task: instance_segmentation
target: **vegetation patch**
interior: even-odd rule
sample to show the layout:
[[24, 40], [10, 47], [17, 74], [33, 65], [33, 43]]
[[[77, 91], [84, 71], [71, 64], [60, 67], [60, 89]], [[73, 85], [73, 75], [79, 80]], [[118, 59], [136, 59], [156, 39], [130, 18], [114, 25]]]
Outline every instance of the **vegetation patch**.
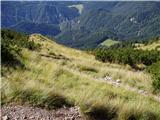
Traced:
[[108, 39], [106, 40], [100, 44], [100, 45], [104, 46], [109, 47], [116, 44], [120, 43], [121, 42], [110, 39]]
[[22, 64], [20, 60], [18, 60], [18, 57], [21, 57], [21, 52], [22, 48], [26, 48], [30, 50], [36, 50], [40, 48], [40, 44], [36, 44], [32, 41], [29, 41], [28, 39], [28, 35], [26, 35], [19, 33], [9, 30], [4, 29], [4, 30], [1, 31], [1, 50], [2, 60], [2, 64], [7, 64], [20, 63]]
[[98, 73], [98, 70], [92, 67], [82, 66], [80, 66], [79, 70], [82, 71], [86, 71], [91, 72]]
[[149, 50], [156, 50], [160, 51], [160, 37], [157, 37], [155, 38], [143, 43], [144, 44], [140, 43], [142, 44], [134, 44], [136, 45], [136, 49]]
[[[96, 49], [95, 52], [95, 58], [101, 61], [106, 62], [122, 64], [126, 65], [127, 64], [131, 66], [133, 68], [137, 70], [145, 70], [147, 66], [149, 66], [151, 67], [148, 67], [148, 71], [152, 74], [154, 81], [153, 80], [153, 85], [155, 89], [160, 89], [160, 79], [159, 74], [160, 76], [159, 67], [157, 66], [160, 66], [159, 62], [160, 60], [160, 51], [155, 49], [148, 50], [136, 49], [134, 48], [138, 47], [134, 45], [136, 44], [130, 43], [120, 43], [122, 44], [117, 44], [113, 46], [109, 47], [101, 47]], [[159, 39], [156, 38], [156, 39], [151, 42], [145, 43], [148, 44], [153, 44], [156, 40], [156, 43]]]
[[48, 109], [53, 109], [63, 107], [64, 105], [67, 106], [73, 106], [73, 104], [67, 101], [67, 99], [62, 95], [58, 93], [56, 93], [53, 91], [47, 92], [49, 91], [45, 92], [41, 90], [29, 89], [14, 89], [11, 94], [12, 94], [12, 97], [9, 99], [4, 100], [4, 96], [2, 96], [2, 104], [5, 104], [9, 102], [18, 102], [22, 104], [27, 103], [25, 104], [30, 104], [37, 107], [40, 107]]
[[92, 106], [87, 110], [84, 112], [89, 118], [89, 119], [98, 120], [107, 120], [116, 119], [117, 117], [117, 109], [116, 108], [112, 108], [108, 106], [106, 107], [99, 105], [97, 106]]
[[83, 4], [77, 4], [75, 5], [71, 5], [67, 7], [71, 8], [74, 7], [78, 9], [80, 15], [82, 13], [83, 9]]
[[155, 89], [156, 90], [160, 91], [160, 61], [159, 61], [155, 63], [154, 63], [146, 69], [149, 71], [147, 72], [151, 73], [152, 77], [154, 81], [153, 80], [153, 85]]
[[160, 60], [160, 52], [155, 50], [147, 51], [140, 50], [136, 50], [132, 48], [121, 48], [115, 49], [105, 48], [101, 48], [97, 50], [96, 51], [95, 56], [97, 57], [95, 58], [104, 62], [108, 62], [124, 64], [128, 64], [134, 68], [138, 64], [151, 65], [151, 64], [156, 62]]

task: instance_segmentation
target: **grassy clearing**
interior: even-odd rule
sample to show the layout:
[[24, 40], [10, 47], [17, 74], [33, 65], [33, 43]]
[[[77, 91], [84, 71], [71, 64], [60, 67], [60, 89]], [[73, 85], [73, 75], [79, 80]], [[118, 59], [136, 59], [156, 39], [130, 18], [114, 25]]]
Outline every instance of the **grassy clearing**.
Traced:
[[101, 43], [101, 45], [109, 47], [115, 44], [118, 44], [119, 42], [120, 41], [116, 41], [111, 39], [109, 39], [105, 40], [105, 41]]
[[80, 14], [82, 13], [83, 9], [83, 4], [76, 4], [78, 5], [73, 5], [67, 6], [71, 8], [73, 7], [77, 8]]
[[[5, 104], [14, 101], [21, 103], [28, 103], [37, 106], [48, 108], [50, 109], [60, 107], [63, 105], [79, 105], [82, 112], [89, 118], [98, 120], [107, 119], [130, 120], [136, 119], [139, 120], [156, 120], [160, 119], [160, 103], [153, 100], [152, 98], [139, 95], [133, 92], [130, 92], [120, 88], [116, 88], [110, 85], [100, 82], [91, 80], [92, 77], [104, 77], [105, 75], [109, 75], [116, 79], [120, 78], [124, 84], [130, 84], [134, 81], [133, 86], [140, 86], [147, 90], [151, 90], [149, 89], [151, 79], [146, 73], [142, 72], [133, 71], [130, 67], [126, 66], [122, 66], [114, 64], [104, 63], [95, 60], [93, 56], [86, 53], [59, 45], [39, 35], [33, 35], [30, 39], [41, 44], [42, 48], [40, 52], [32, 51], [25, 49], [22, 50], [23, 59], [26, 69], [16, 68], [16, 69], [3, 66], [2, 70], [4, 74], [2, 78], [2, 83], [1, 87], [2, 93], [2, 103]], [[62, 59], [58, 59], [47, 57], [41, 56], [40, 53], [50, 55], [61, 55], [66, 57], [70, 60]]]

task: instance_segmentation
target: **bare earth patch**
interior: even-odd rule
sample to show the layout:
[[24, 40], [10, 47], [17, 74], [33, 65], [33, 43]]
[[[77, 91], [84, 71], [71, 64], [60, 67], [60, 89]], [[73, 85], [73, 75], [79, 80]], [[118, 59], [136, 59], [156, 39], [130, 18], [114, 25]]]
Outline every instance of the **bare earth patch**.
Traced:
[[59, 109], [53, 110], [48, 110], [36, 107], [27, 106], [15, 105], [11, 105], [7, 106], [2, 106], [1, 111], [1, 115], [0, 115], [2, 119], [3, 120], [84, 120], [84, 117], [83, 119], [80, 113], [79, 107], [75, 106], [77, 107], [73, 107], [67, 108], [69, 107], [64, 107]]

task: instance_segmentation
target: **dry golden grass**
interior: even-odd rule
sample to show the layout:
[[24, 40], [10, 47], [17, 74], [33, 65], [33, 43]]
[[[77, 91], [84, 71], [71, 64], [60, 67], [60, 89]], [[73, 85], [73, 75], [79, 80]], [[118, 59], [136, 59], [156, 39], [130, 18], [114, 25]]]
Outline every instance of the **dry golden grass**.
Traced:
[[157, 41], [152, 43], [148, 45], [140, 44], [136, 44], [137, 48], [137, 49], [148, 50], [154, 50], [155, 49], [160, 50], [160, 40]]
[[[160, 103], [154, 100], [153, 98], [140, 95], [134, 92], [128, 91], [122, 88], [116, 88], [112, 86], [105, 83], [93, 80], [93, 77], [98, 77], [102, 78], [107, 75], [112, 76], [114, 80], [121, 79], [122, 83], [125, 84], [131, 85], [138, 88], [144, 89], [150, 91], [151, 79], [145, 72], [135, 71], [130, 68], [131, 67], [118, 65], [116, 64], [102, 63], [98, 61], [91, 55], [81, 51], [65, 47], [65, 46], [56, 44], [56, 43], [40, 35], [35, 34], [30, 37], [30, 40], [40, 43], [42, 47], [40, 51], [30, 51], [24, 48], [22, 52], [23, 58], [22, 60], [26, 67], [26, 69], [22, 68], [12, 68], [3, 66], [2, 70], [4, 74], [2, 78], [2, 103], [6, 104], [13, 101], [20, 102], [20, 103], [27, 102], [33, 105], [49, 108], [59, 107], [64, 104], [79, 105], [83, 113], [89, 116], [94, 118], [102, 116], [106, 119], [110, 119], [114, 118], [120, 120], [129, 120], [133, 119], [148, 120], [156, 120], [160, 119]], [[44, 57], [42, 54], [48, 55]]]

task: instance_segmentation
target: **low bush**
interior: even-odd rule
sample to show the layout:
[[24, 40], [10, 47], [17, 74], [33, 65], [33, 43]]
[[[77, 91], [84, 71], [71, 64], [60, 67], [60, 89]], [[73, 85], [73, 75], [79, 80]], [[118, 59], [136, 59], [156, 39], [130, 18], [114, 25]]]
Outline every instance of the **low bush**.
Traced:
[[2, 64], [11, 64], [17, 62], [18, 62], [17, 56], [21, 56], [21, 52], [22, 48], [26, 48], [30, 50], [36, 50], [40, 48], [40, 44], [36, 44], [32, 41], [28, 41], [28, 37], [30, 36], [20, 33], [18, 33], [14, 31], [4, 29], [4, 30], [1, 31], [1, 48]]
[[152, 50], [150, 51], [136, 50], [132, 48], [97, 48], [99, 49], [95, 50], [95, 55], [96, 59], [100, 60], [104, 62], [118, 63], [123, 64], [127, 64], [133, 67], [134, 69], [137, 64], [143, 64], [148, 66], [152, 64], [153, 63], [158, 62], [156, 61], [160, 60], [160, 51]]
[[21, 49], [15, 46], [16, 47], [13, 47], [8, 44], [10, 44], [6, 39], [5, 41], [2, 37], [1, 42], [1, 57], [2, 55], [1, 60], [2, 63], [7, 63], [12, 62], [10, 63], [17, 62], [19, 61], [16, 59], [17, 55], [21, 55], [20, 54]]
[[155, 63], [154, 63], [150, 66], [147, 68], [148, 72], [152, 75], [153, 79], [153, 85], [156, 91], [160, 91], [160, 61], [159, 61]]

